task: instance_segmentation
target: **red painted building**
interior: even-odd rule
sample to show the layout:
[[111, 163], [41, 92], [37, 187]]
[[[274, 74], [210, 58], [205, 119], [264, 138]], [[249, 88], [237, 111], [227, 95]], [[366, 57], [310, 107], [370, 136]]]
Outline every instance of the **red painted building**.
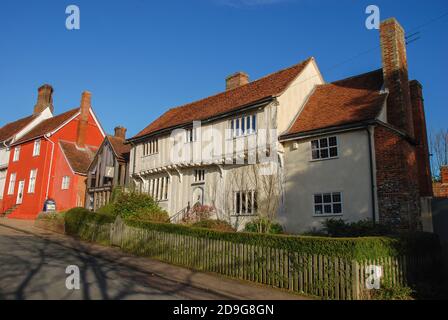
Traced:
[[[8, 173], [6, 179], [2, 212], [9, 211], [8, 218], [27, 219], [35, 219], [42, 210], [47, 199], [53, 199], [56, 203], [57, 211], [62, 211], [73, 207], [84, 206], [87, 170], [96, 151], [104, 139], [105, 135], [91, 107], [91, 94], [83, 91], [80, 107], [50, 118], [40, 123], [20, 139], [11, 145]], [[43, 86], [38, 95], [38, 104], [47, 105], [52, 104], [52, 95], [53, 89], [49, 86]]]

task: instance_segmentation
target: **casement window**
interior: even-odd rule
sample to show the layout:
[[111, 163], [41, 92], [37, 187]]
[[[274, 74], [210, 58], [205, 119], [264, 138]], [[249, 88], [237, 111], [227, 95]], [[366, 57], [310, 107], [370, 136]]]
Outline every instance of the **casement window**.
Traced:
[[189, 128], [191, 129], [186, 129], [186, 143], [195, 142], [199, 141], [198, 140], [198, 132], [197, 128]]
[[195, 169], [194, 172], [194, 182], [204, 182], [205, 180], [205, 170], [203, 169]]
[[156, 178], [145, 181], [145, 186], [144, 184], [145, 192], [146, 192], [156, 201], [163, 201], [168, 200], [169, 177], [158, 177], [160, 178]]
[[39, 156], [40, 154], [41, 142], [40, 138], [39, 140], [35, 140], [34, 145], [33, 152], [33, 156]]
[[318, 216], [321, 215], [340, 215], [343, 213], [342, 198], [342, 192], [333, 192], [331, 193], [324, 193], [314, 194], [313, 199], [314, 197], [314, 215]]
[[158, 139], [155, 139], [143, 144], [143, 156], [147, 156], [155, 154], [159, 153], [158, 152]]
[[247, 191], [238, 191], [234, 193], [234, 214], [242, 216], [251, 216], [257, 214], [257, 192], [253, 190], [249, 190]]
[[8, 189], [8, 195], [12, 195], [14, 194], [16, 179], [16, 173], [11, 173], [10, 178]]
[[338, 156], [338, 145], [337, 138], [338, 137], [334, 136], [333, 137], [329, 137], [313, 140], [312, 139], [311, 144], [312, 160], [327, 159], [329, 159], [334, 158]]
[[62, 179], [62, 185], [61, 189], [64, 190], [68, 190], [70, 186], [70, 177], [68, 176], [64, 176]]
[[33, 193], [35, 192], [35, 188], [37, 176], [37, 169], [34, 169], [30, 171], [29, 183], [28, 188], [28, 193]]
[[248, 115], [240, 117], [230, 120], [230, 125], [231, 133], [232, 137], [238, 137], [248, 135], [255, 133], [256, 133], [257, 127], [257, 120], [256, 115]]
[[13, 157], [13, 162], [15, 162], [19, 161], [20, 157], [20, 154], [21, 148], [22, 147], [19, 146], [15, 147]]

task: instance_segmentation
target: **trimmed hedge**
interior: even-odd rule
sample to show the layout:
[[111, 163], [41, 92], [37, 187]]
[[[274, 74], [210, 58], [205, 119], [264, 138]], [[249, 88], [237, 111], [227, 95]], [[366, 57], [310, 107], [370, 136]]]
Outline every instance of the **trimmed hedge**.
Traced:
[[99, 242], [105, 244], [109, 244], [110, 240], [110, 232], [102, 227], [115, 222], [115, 217], [105, 214], [94, 213], [84, 208], [75, 208], [66, 212], [65, 217], [65, 230], [67, 234], [75, 235], [84, 240]]
[[398, 237], [371, 237], [349, 238], [336, 238], [304, 236], [276, 235], [249, 233], [225, 232], [201, 228], [197, 228], [180, 225], [148, 222], [131, 219], [126, 219], [125, 224], [131, 227], [196, 237], [213, 239], [245, 244], [269, 247], [287, 250], [293, 252], [299, 252], [309, 254], [332, 256], [360, 261], [384, 257], [391, 257], [403, 255], [424, 255], [435, 253], [439, 250], [440, 246], [438, 238], [434, 234], [424, 233], [404, 234]]

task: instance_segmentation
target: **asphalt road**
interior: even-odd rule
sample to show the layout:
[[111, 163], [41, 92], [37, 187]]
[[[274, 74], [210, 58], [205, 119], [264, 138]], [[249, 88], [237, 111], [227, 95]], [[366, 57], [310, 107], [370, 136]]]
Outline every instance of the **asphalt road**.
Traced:
[[[40, 299], [94, 300], [99, 299], [136, 299], [140, 300], [189, 299], [199, 300], [204, 299], [226, 299], [222, 295], [182, 284], [140, 271], [119, 263], [113, 263], [77, 250], [71, 249], [38, 237], [0, 226], [0, 299], [18, 300], [29, 299], [33, 300]], [[69, 290], [66, 286], [66, 280], [68, 276], [65, 269], [70, 265], [78, 266], [80, 273], [80, 290]]]

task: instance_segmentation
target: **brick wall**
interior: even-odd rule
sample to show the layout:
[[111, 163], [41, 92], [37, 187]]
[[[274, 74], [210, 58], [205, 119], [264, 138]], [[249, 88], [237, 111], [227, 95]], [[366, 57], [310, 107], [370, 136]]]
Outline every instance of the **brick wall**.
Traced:
[[374, 135], [376, 166], [377, 190], [380, 223], [391, 225], [399, 229], [412, 230], [421, 230], [420, 211], [420, 202], [418, 182], [418, 173], [415, 147], [404, 137], [392, 129], [380, 125], [375, 128]]
[[432, 184], [432, 178], [430, 166], [429, 152], [426, 123], [424, 107], [424, 102], [421, 84], [418, 81], [414, 80], [410, 82], [410, 87], [412, 107], [413, 114], [412, 116], [414, 124], [414, 135], [416, 142], [416, 156], [418, 171], [418, 176], [420, 196], [423, 197], [430, 197], [433, 195]]

